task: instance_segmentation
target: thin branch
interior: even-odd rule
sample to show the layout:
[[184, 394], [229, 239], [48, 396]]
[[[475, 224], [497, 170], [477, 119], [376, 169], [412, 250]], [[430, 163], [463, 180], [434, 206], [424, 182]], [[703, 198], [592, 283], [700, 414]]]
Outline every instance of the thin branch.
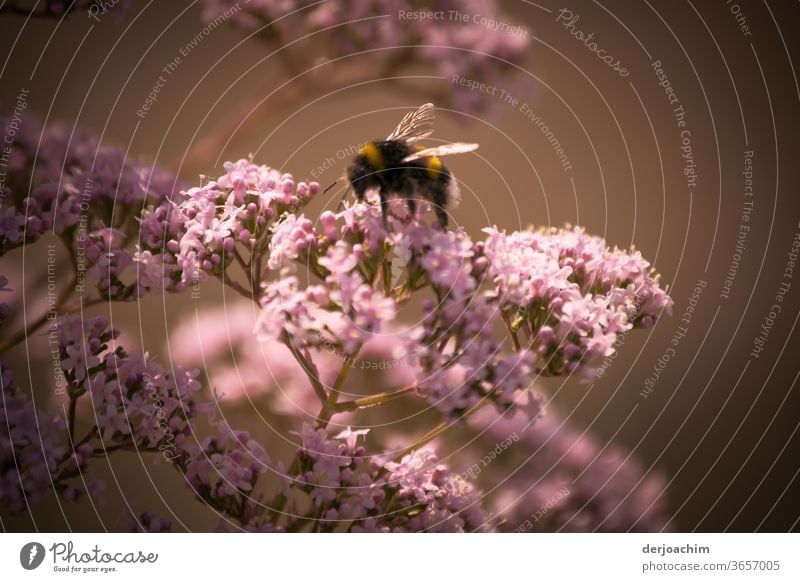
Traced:
[[249, 273], [250, 267], [247, 262], [245, 262], [239, 251], [238, 247], [234, 246], [234, 256], [236, 260], [245, 271], [245, 272]]
[[239, 283], [231, 278], [226, 271], [223, 274], [223, 282], [243, 296], [251, 300], [256, 300], [252, 291], [245, 288]]
[[58, 463], [59, 466], [69, 459], [72, 455], [78, 448], [84, 444], [88, 443], [98, 432], [97, 426], [93, 426], [88, 432], [76, 445], [70, 435], [70, 446], [66, 452], [62, 456], [59, 460]]
[[[255, 260], [254, 269], [255, 279], [253, 289], [260, 294], [261, 290], [261, 285], [263, 273], [262, 268], [262, 260], [264, 253], [263, 251], [255, 254]], [[253, 263], [252, 256], [255, 251], [255, 249], [251, 251], [251, 263]]]
[[348, 401], [337, 403], [332, 407], [335, 412], [343, 412], [372, 407], [381, 405], [410, 394], [415, 393], [418, 385], [414, 384], [392, 392], [385, 392], [374, 395], [358, 398]]
[[452, 421], [442, 421], [429, 431], [413, 444], [405, 448], [396, 455], [395, 460], [399, 461], [406, 455], [418, 449], [436, 438], [445, 432], [449, 428], [464, 420], [491, 401], [487, 398], [477, 404], [472, 408], [463, 413], [460, 417]]
[[335, 407], [347, 377], [358, 354], [358, 350], [345, 359], [343, 364], [331, 390], [330, 391], [317, 420], [317, 424], [318, 428], [326, 428], [328, 424], [336, 412]]
[[282, 342], [284, 343], [301, 366], [306, 374], [317, 396], [324, 406], [328, 399], [328, 394], [320, 380], [318, 371], [312, 360], [303, 355], [293, 343], [285, 329], [282, 335]]
[[247, 122], [251, 127], [264, 127], [266, 122], [271, 116], [280, 114], [284, 109], [297, 102], [298, 98], [310, 92], [312, 88], [302, 83], [289, 84], [280, 92], [270, 97], [270, 108], [264, 108], [264, 97], [267, 87], [262, 90], [256, 90], [251, 93], [255, 96], [248, 102], [230, 109], [230, 113], [223, 117], [207, 134], [190, 147], [180, 160], [176, 158], [168, 166], [186, 173], [191, 173], [212, 162], [214, 157], [220, 157], [222, 148], [226, 140], [230, 140]]
[[515, 350], [520, 352], [521, 346], [518, 336], [514, 330], [510, 320], [507, 313], [501, 311], [501, 316], [504, 323], [508, 331], [511, 340]]
[[69, 401], [68, 416], [68, 432], [70, 440], [70, 444], [74, 442], [75, 429], [76, 415], [76, 409], [78, 397], [70, 393]]
[[[344, 63], [333, 71], [323, 69], [307, 70], [286, 80], [286, 84], [277, 92], [270, 95], [266, 101], [263, 96], [269, 89], [280, 83], [272, 80], [261, 89], [256, 89], [251, 93], [255, 96], [248, 102], [230, 109], [230, 113], [212, 127], [206, 136], [200, 139], [186, 151], [181, 159], [175, 159], [168, 167], [187, 173], [191, 173], [221, 156], [224, 145], [245, 127], [266, 127], [270, 119], [279, 115], [287, 108], [296, 105], [298, 99], [307, 100], [321, 94], [329, 87], [350, 86], [375, 77], [366, 73], [367, 69], [360, 63], [348, 64]], [[386, 63], [379, 75], [384, 78], [393, 74], [408, 64], [411, 49], [399, 52]], [[395, 81], [392, 86], [403, 92], [411, 90], [408, 85]], [[419, 93], [415, 89], [411, 92], [417, 100]]]
[[[337, 412], [335, 409], [339, 394], [349, 372], [357, 353], [346, 359], [337, 377], [333, 387], [324, 400], [322, 406], [317, 418], [317, 427], [323, 429], [327, 427], [330, 420]], [[288, 500], [287, 496], [282, 492], [276, 496], [270, 512], [276, 523], [280, 518], [284, 507]], [[293, 475], [299, 471], [302, 450], [298, 450], [287, 472], [289, 476]], [[287, 344], [294, 353], [297, 351], [289, 341]], [[288, 334], [284, 340], [288, 341]], [[314, 380], [309, 376], [312, 381], [313, 386]]]

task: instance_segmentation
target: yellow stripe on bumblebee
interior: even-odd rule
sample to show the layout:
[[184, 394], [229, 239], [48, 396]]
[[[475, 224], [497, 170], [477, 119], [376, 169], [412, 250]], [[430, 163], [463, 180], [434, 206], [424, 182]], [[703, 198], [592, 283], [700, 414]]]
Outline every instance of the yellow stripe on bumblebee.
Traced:
[[426, 164], [429, 177], [433, 179], [437, 178], [441, 172], [443, 165], [439, 157], [434, 156], [434, 157], [427, 158], [427, 164]]
[[361, 149], [360, 153], [365, 156], [373, 167], [377, 170], [385, 170], [385, 165], [383, 156], [376, 144], [373, 142], [369, 142]]

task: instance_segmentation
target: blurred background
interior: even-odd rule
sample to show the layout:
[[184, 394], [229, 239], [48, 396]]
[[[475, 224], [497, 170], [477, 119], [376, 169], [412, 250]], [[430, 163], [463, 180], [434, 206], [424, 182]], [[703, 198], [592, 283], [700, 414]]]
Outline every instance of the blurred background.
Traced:
[[[359, 143], [387, 135], [407, 109], [430, 100], [438, 106], [435, 141], [480, 142], [477, 153], [452, 158], [448, 165], [460, 181], [463, 200], [451, 219], [474, 235], [490, 224], [506, 229], [577, 224], [623, 248], [634, 244], [661, 274], [675, 302], [672, 317], [663, 317], [653, 329], [628, 334], [613, 364], [592, 384], [552, 379], [542, 383], [542, 392], [572, 423], [606, 443], [620, 444], [639, 458], [644, 470], [664, 474], [671, 527], [681, 531], [784, 531], [798, 528], [800, 481], [798, 408], [800, 281], [793, 281], [792, 244], [800, 234], [799, 172], [800, 94], [796, 70], [800, 8], [796, 3], [663, 1], [627, 3], [573, 1], [568, 5], [509, 0], [501, 3], [502, 21], [527, 30], [523, 61], [501, 76], [490, 67], [467, 80], [454, 100], [454, 75], [436, 67], [437, 53], [407, 64], [401, 47], [381, 47], [376, 55], [358, 47], [342, 55], [314, 38], [278, 39], [308, 59], [298, 64], [274, 48], [276, 41], [232, 21], [208, 29], [208, 3], [139, 3], [93, 16], [85, 9], [65, 19], [35, 18], [0, 11], [0, 103], [7, 114], [24, 91], [28, 111], [48, 122], [60, 120], [92, 132], [136, 158], [174, 170], [187, 185], [222, 173], [222, 162], [246, 157], [326, 186], [339, 178]], [[170, 506], [188, 528], [206, 528], [212, 517], [185, 494], [169, 468], [132, 456], [116, 458], [105, 467], [109, 507], [42, 505], [32, 517], [2, 518], [4, 530], [113, 529], [124, 501], [147, 509]], [[213, 282], [204, 285], [199, 297], [150, 295], [134, 303], [95, 306], [93, 312], [110, 314], [131, 345], [169, 362], [168, 337], [184, 325], [183, 343], [202, 311], [240, 309], [240, 299]], [[32, 247], [5, 255], [0, 265], [20, 297], [45, 269], [44, 249]], [[26, 371], [41, 402], [52, 394], [51, 371], [35, 362], [47, 342], [35, 338], [10, 354], [20, 377]], [[246, 407], [231, 407], [230, 416], [268, 443], [290, 427], [277, 417], [267, 426]], [[790, 283], [760, 354], [751, 353], [783, 283]], [[341, 183], [305, 212], [314, 216], [339, 202]], [[382, 35], [384, 24], [363, 20], [349, 24], [353, 31]], [[27, 296], [27, 318], [42, 313], [45, 297]], [[374, 62], [394, 59], [400, 65], [373, 75]], [[409, 25], [395, 14], [389, 28]], [[158, 86], [157, 100], [148, 103], [148, 95]]]

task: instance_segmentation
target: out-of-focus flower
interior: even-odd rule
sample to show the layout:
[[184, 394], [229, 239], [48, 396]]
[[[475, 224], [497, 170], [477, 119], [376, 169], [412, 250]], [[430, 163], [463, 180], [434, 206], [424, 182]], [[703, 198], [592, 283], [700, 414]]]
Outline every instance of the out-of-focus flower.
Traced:
[[[259, 254], [274, 236], [281, 241], [280, 233], [274, 234], [276, 220], [288, 212], [286, 220], [290, 223], [295, 220], [293, 212], [307, 204], [319, 190], [318, 183], [296, 183], [290, 174], [283, 174], [266, 166], [253, 164], [250, 160], [239, 160], [237, 163], [225, 163], [226, 174], [200, 187], [192, 188], [181, 194], [172, 211], [155, 208], [143, 217], [153, 235], [145, 238], [151, 239], [166, 249], [166, 256], [156, 260], [156, 264], [176, 265], [161, 279], [148, 274], [148, 280], [160, 286], [166, 282], [169, 289], [176, 291], [198, 284], [209, 276], [221, 277], [235, 261], [240, 248], [255, 254]], [[160, 249], [140, 247], [133, 260], [148, 263], [153, 262], [152, 253]], [[270, 260], [269, 266], [275, 268], [281, 267]]]
[[[5, 358], [0, 358], [0, 382], [2, 386], [2, 398], [0, 402], [0, 460], [0, 507], [11, 513], [20, 513], [55, 490], [65, 491], [66, 486], [56, 482], [55, 474], [67, 456], [67, 450], [64, 440], [66, 425], [61, 414], [47, 414], [37, 410], [30, 398], [20, 392], [15, 383], [15, 377]], [[74, 457], [74, 467], [85, 467], [86, 450], [80, 449]]]
[[669, 516], [663, 495], [665, 484], [663, 477], [657, 472], [646, 472], [635, 457], [617, 446], [604, 446], [586, 433], [582, 433], [558, 416], [557, 412], [549, 407], [545, 416], [533, 423], [522, 415], [499, 415], [488, 409], [477, 414], [471, 422], [494, 439], [500, 440], [512, 434], [519, 435], [519, 443], [514, 445], [517, 454], [501, 467], [495, 466], [492, 480], [504, 482], [494, 498], [493, 507], [502, 530], [525, 532], [535, 531], [612, 532], [636, 531], [640, 532], [661, 531], [668, 526]]
[[[510, 78], [528, 54], [531, 42], [530, 30], [515, 24], [500, 11], [496, 0], [436, 0], [429, 2], [410, 0], [369, 0], [354, 2], [291, 0], [279, 2], [253, 0], [242, 6], [234, 0], [205, 0], [204, 19], [209, 22], [228, 21], [248, 31], [259, 31], [264, 41], [279, 43], [294, 74], [311, 69], [320, 55], [331, 61], [351, 56], [364, 68], [372, 65], [381, 70], [398, 66], [427, 65], [447, 80], [447, 88], [444, 92], [461, 111], [479, 111], [500, 103], [499, 99], [472, 89], [458, 79], [474, 80], [495, 85], [503, 78], [505, 89], [510, 91]], [[439, 15], [435, 20], [419, 16], [430, 12]]]
[[[137, 282], [132, 250], [138, 243], [161, 259], [168, 226], [177, 226], [168, 220], [168, 213], [180, 184], [174, 176], [159, 168], [128, 159], [121, 149], [104, 144], [86, 132], [58, 123], [43, 127], [32, 114], [27, 113], [8, 154], [15, 161], [9, 167], [4, 196], [4, 207], [0, 212], [0, 255], [23, 244], [33, 243], [48, 231], [59, 236], [70, 249], [79, 287], [83, 287], [87, 281], [96, 285], [101, 295], [113, 299], [130, 300], [163, 282], [161, 277], [153, 281], [152, 258], [141, 282]], [[0, 117], [0, 130], [8, 123], [8, 118]], [[168, 260], [165, 272], [171, 274]]]
[[[319, 412], [319, 403], [305, 372], [286, 346], [275, 340], [257, 341], [254, 335], [254, 319], [258, 308], [251, 303], [239, 302], [223, 308], [205, 310], [181, 323], [170, 335], [170, 350], [174, 361], [189, 367], [203, 367], [210, 387], [220, 398], [222, 403], [240, 404], [250, 400], [267, 399], [272, 410], [280, 414], [311, 417]], [[322, 384], [330, 387], [338, 370], [336, 366], [341, 361], [323, 352], [315, 354], [314, 359]]]
[[[251, 303], [234, 301], [230, 305], [216, 309], [206, 309], [184, 320], [169, 335], [170, 354], [175, 362], [188, 368], [200, 368], [207, 377], [209, 388], [219, 396], [221, 403], [244, 404], [253, 400], [267, 400], [271, 411], [282, 415], [311, 418], [318, 414], [320, 405], [303, 366], [293, 358], [288, 346], [269, 338], [258, 342], [254, 336], [253, 321], [258, 309]], [[413, 361], [397, 338], [404, 337], [405, 330], [391, 328], [382, 333], [372, 335], [364, 345], [357, 359], [352, 362], [353, 372], [369, 372], [371, 385], [380, 386], [382, 390], [398, 389], [413, 384], [415, 377]], [[347, 355], [332, 344], [324, 344], [310, 352], [322, 385], [330, 390]], [[368, 396], [370, 385], [358, 386], [361, 396]], [[347, 412], [336, 418], [339, 423], [348, 421]]]
[[395, 302], [367, 284], [358, 274], [341, 278], [335, 287], [316, 285], [301, 290], [297, 278], [287, 277], [266, 286], [262, 301], [263, 308], [257, 327], [259, 340], [280, 340], [286, 333], [296, 347], [320, 347], [334, 344], [348, 354], [354, 354], [368, 341], [372, 334], [379, 332], [383, 325], [393, 320], [395, 313]]

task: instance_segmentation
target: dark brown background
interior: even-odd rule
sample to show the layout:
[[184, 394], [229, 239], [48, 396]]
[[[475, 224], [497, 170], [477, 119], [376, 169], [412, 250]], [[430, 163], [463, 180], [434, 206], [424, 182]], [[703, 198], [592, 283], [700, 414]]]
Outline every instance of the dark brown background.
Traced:
[[[670, 476], [668, 495], [678, 530], [784, 531], [798, 528], [798, 371], [800, 278], [792, 286], [760, 357], [751, 361], [749, 351], [781, 281], [788, 249], [798, 229], [798, 141], [800, 92], [793, 61], [798, 60], [798, 3], [738, 2], [753, 36], [743, 35], [726, 2], [570, 2], [565, 6], [580, 16], [579, 29], [593, 33], [600, 46], [620, 59], [631, 73], [624, 79], [612, 71], [554, 20], [562, 5], [545, 0], [538, 4], [508, 1], [506, 11], [532, 28], [535, 37], [524, 72], [532, 82], [507, 88], [544, 119], [566, 151], [574, 169], [565, 173], [542, 133], [515, 107], [500, 105], [492, 115], [471, 120], [455, 111], [440, 111], [436, 136], [451, 141], [480, 141], [479, 158], [452, 159], [451, 167], [463, 182], [464, 201], [454, 217], [474, 234], [489, 223], [512, 229], [529, 225], [579, 224], [623, 247], [633, 243], [654, 263], [675, 298], [675, 314], [648, 331], [631, 334], [609, 372], [590, 388], [573, 381], [546, 386], [563, 410], [602, 438], [618, 441]], [[256, 40], [239, 43], [244, 35], [231, 27], [217, 30], [193, 52], [168, 83], [145, 121], [135, 116], [161, 69], [199, 30], [199, 8], [162, 3], [138, 4], [134, 14], [118, 22], [111, 14], [98, 24], [79, 14], [61, 25], [0, 15], [0, 56], [10, 55], [0, 72], [0, 99], [7, 109], [21, 88], [30, 88], [30, 107], [42, 117], [69, 120], [131, 150], [131, 155], [169, 165], [212, 126], [214, 120], [266, 85], [277, 69]], [[346, 89], [313, 103], [300, 95], [283, 119], [236, 134], [219, 160], [255, 155], [256, 160], [310, 179], [312, 169], [341, 148], [387, 133], [403, 109], [419, 102], [377, 83]], [[140, 333], [146, 350], [160, 352], [167, 330], [198, 305], [180, 298], [149, 297], [139, 305], [115, 306], [115, 322]], [[649, 64], [660, 59], [686, 112], [699, 179], [691, 194], [682, 173], [680, 138], [665, 95]], [[735, 248], [743, 197], [743, 151], [754, 150], [754, 208], [744, 254], [728, 300], [719, 296]], [[69, 508], [64, 518], [53, 503], [32, 522], [4, 519], [3, 528], [84, 529], [112, 527], [116, 514]], [[678, 326], [693, 287], [700, 278], [708, 282], [688, 331], [648, 399], [639, 394]], [[120, 488], [131, 489], [143, 483], [141, 461], [133, 458], [115, 463]], [[166, 502], [189, 513], [202, 511], [179, 491], [165, 490]], [[232, 299], [213, 285], [204, 290], [204, 303]], [[3, 272], [20, 273], [20, 253], [3, 259]], [[220, 164], [181, 170], [188, 181], [199, 171], [218, 174]], [[32, 252], [23, 267], [35, 275], [45, 263]], [[342, 173], [343, 161], [319, 178], [326, 185]], [[35, 382], [47, 383], [47, 371], [32, 369]], [[159, 500], [144, 484], [143, 500]], [[233, 89], [217, 104], [218, 95], [233, 84]], [[156, 480], [167, 469], [149, 469]], [[428, 80], [446, 87], [448, 79]]]

